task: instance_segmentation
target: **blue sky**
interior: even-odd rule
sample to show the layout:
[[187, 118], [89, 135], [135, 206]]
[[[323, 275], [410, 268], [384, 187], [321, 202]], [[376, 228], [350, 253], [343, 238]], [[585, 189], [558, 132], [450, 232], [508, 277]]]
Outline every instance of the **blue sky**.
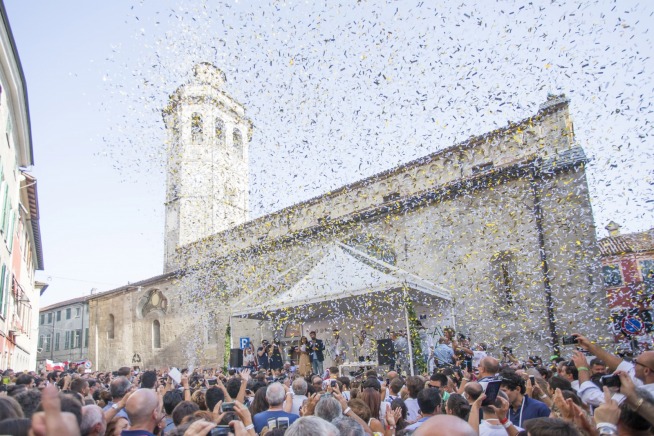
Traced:
[[599, 237], [610, 218], [622, 223], [624, 232], [651, 228], [654, 188], [652, 132], [653, 70], [651, 33], [654, 5], [636, 1], [525, 2], [362, 2], [73, 1], [64, 2], [4, 0], [28, 84], [46, 270], [38, 278], [51, 284], [42, 301], [47, 304], [87, 293], [94, 287], [105, 290], [161, 273], [163, 264], [164, 136], [160, 110], [169, 94], [188, 78], [195, 62], [210, 61], [226, 72], [228, 92], [245, 105], [255, 127], [251, 145], [251, 215], [255, 217], [302, 200], [531, 115], [551, 92], [569, 95], [577, 139], [591, 159], [588, 176]]

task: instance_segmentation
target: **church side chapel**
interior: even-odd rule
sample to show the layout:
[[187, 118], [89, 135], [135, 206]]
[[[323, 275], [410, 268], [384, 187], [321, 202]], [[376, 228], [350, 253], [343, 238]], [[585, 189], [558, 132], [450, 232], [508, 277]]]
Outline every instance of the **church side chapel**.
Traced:
[[[549, 95], [533, 116], [455, 144], [433, 144], [439, 151], [278, 211], [251, 220], [249, 213], [249, 148], [255, 130], [242, 105], [228, 95], [226, 77], [217, 67], [205, 63], [195, 66], [193, 78], [172, 94], [163, 113], [168, 139], [164, 274], [91, 297], [90, 302], [90, 352], [100, 370], [137, 364], [143, 368], [193, 365], [222, 366], [243, 340], [259, 347], [262, 340], [279, 340], [286, 351], [312, 330], [328, 345], [325, 368], [336, 361], [336, 352], [328, 348], [338, 334], [345, 361], [354, 361], [362, 352], [361, 331], [374, 340], [388, 339], [392, 331], [412, 331], [436, 343], [447, 327], [488, 344], [492, 353], [501, 354], [501, 346], [511, 343], [517, 355], [550, 355], [558, 350], [560, 337], [579, 330], [601, 341], [608, 339], [606, 303], [600, 278], [596, 235], [585, 173], [586, 156], [575, 140], [567, 97]], [[411, 343], [420, 354], [421, 341], [414, 337]]]

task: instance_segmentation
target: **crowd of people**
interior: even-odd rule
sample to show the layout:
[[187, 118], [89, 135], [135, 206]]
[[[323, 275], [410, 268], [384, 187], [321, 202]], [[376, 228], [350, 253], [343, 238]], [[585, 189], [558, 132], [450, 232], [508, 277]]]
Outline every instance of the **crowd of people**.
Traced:
[[[361, 373], [340, 374], [338, 367], [322, 368], [305, 364], [301, 375], [298, 365], [252, 371], [248, 368], [226, 370], [203, 368], [184, 370], [164, 368], [145, 370], [124, 367], [112, 372], [94, 372], [72, 366], [66, 371], [15, 373], [9, 368], [2, 375], [0, 402], [0, 435], [139, 435], [243, 435], [294, 436], [313, 435], [342, 436], [385, 435], [532, 435], [643, 435], [652, 433], [654, 421], [654, 351], [647, 351], [630, 360], [611, 354], [581, 335], [575, 335], [570, 360], [557, 357], [544, 361], [536, 355], [520, 360], [508, 348], [498, 357], [457, 344], [449, 335], [438, 342], [442, 358], [433, 372], [412, 376], [392, 370], [371, 369]], [[305, 341], [309, 353], [316, 353], [320, 347], [314, 334], [312, 340]]]

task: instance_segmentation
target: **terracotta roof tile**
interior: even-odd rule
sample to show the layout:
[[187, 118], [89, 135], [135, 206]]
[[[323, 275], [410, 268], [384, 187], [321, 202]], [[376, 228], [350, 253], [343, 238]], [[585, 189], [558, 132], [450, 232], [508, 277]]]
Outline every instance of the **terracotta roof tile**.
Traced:
[[618, 255], [628, 253], [640, 253], [650, 251], [654, 251], [654, 228], [647, 231], [616, 236], [607, 237], [598, 241], [601, 255], [604, 256]]

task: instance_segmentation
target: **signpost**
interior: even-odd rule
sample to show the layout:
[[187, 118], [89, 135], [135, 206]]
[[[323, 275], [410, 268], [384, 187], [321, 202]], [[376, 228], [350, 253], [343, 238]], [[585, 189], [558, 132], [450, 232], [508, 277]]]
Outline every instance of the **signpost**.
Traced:
[[643, 321], [639, 317], [631, 315], [628, 315], [623, 318], [621, 322], [621, 329], [624, 334], [628, 336], [643, 334], [645, 325]]

